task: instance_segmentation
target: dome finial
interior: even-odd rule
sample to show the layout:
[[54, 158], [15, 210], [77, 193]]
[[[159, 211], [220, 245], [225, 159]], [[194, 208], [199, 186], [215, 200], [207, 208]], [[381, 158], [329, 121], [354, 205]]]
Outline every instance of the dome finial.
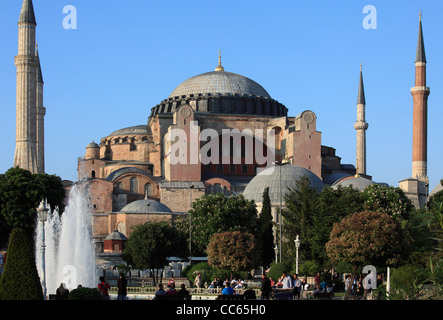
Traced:
[[221, 64], [221, 50], [219, 50], [219, 60], [218, 65], [215, 70], [216, 71], [224, 71], [224, 69]]

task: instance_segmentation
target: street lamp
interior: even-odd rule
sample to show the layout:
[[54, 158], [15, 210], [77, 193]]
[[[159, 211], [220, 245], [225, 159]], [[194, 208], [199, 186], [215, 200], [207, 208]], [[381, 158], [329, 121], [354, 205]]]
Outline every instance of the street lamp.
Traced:
[[192, 206], [192, 189], [196, 188], [194, 187], [196, 186], [192, 185], [188, 188], [190, 188], [189, 195], [190, 195], [190, 199], [189, 218], [190, 222], [189, 231], [189, 257], [190, 265], [192, 265], [192, 216], [190, 210], [191, 212]]
[[42, 282], [44, 298], [46, 300], [47, 289], [46, 288], [45, 264], [45, 222], [47, 221], [48, 213], [49, 209], [47, 207], [46, 200], [42, 200], [38, 208], [37, 209], [38, 214], [38, 218], [42, 223], [42, 273], [43, 271], [42, 278]]
[[290, 163], [288, 158], [284, 157], [286, 158], [280, 161], [275, 161], [275, 165], [279, 167], [279, 172], [280, 178], [279, 176], [280, 190], [280, 205], [279, 224], [279, 241], [280, 253], [279, 258], [280, 264], [282, 261], [282, 192], [282, 184], [281, 167]]
[[295, 240], [294, 241], [296, 249], [296, 273], [298, 276], [299, 270], [298, 272], [299, 258], [298, 252], [300, 245], [300, 241], [301, 243], [299, 236], [300, 235], [297, 235]]

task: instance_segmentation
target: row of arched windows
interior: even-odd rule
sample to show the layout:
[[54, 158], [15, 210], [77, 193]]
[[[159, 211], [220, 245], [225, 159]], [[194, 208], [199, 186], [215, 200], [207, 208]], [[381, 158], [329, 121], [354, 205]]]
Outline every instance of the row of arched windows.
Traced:
[[[136, 178], [134, 177], [130, 179], [129, 186], [129, 191], [132, 193], [139, 193], [139, 180]], [[144, 189], [144, 194], [148, 196], [152, 196], [153, 194], [153, 185], [149, 182], [145, 184]], [[122, 182], [118, 182], [115, 187], [117, 191], [118, 190], [124, 190], [124, 185]]]

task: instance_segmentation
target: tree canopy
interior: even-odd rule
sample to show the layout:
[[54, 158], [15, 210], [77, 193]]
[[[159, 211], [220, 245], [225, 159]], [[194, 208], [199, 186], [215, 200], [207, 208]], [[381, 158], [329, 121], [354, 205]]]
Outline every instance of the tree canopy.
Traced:
[[260, 252], [255, 237], [251, 234], [238, 231], [231, 232], [225, 232], [214, 234], [211, 239], [207, 248], [209, 265], [219, 268], [226, 269], [233, 271], [248, 271], [258, 266], [260, 261]]
[[0, 244], [4, 244], [8, 239], [10, 232], [15, 228], [20, 228], [26, 230], [30, 236], [34, 231], [37, 213], [36, 209], [41, 201], [46, 198], [52, 209], [58, 207], [61, 214], [64, 209], [64, 202], [66, 194], [60, 177], [54, 175], [42, 174], [33, 174], [26, 170], [17, 167], [9, 169], [5, 174], [0, 174], [0, 228], [2, 232], [1, 242]]
[[123, 260], [133, 267], [139, 269], [150, 269], [152, 272], [154, 283], [157, 283], [157, 278], [153, 271], [156, 269], [162, 269], [167, 263], [167, 257], [179, 257], [183, 258], [187, 256], [186, 236], [175, 228], [164, 222], [153, 222], [149, 223], [136, 225], [128, 241], [125, 249], [122, 255]]
[[192, 219], [192, 255], [206, 255], [206, 249], [212, 236], [217, 233], [228, 231], [239, 231], [254, 234], [259, 234], [259, 219], [254, 201], [247, 200], [241, 195], [225, 197], [222, 193], [206, 195], [194, 201], [190, 213], [191, 217], [187, 217], [177, 222], [177, 227], [182, 231], [189, 234], [189, 230], [190, 218]]

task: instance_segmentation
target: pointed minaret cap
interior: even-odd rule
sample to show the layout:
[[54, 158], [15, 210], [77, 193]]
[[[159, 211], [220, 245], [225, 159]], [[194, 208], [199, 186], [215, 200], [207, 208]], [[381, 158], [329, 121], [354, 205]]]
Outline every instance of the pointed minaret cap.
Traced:
[[215, 70], [216, 71], [224, 71], [224, 69], [222, 65], [221, 64], [221, 50], [219, 50], [219, 60], [218, 65]]
[[358, 99], [357, 104], [366, 104], [365, 99], [364, 87], [363, 80], [362, 70], [362, 66], [360, 63], [360, 77], [358, 93]]
[[414, 62], [422, 62], [426, 63], [426, 58], [424, 44], [422, 28], [422, 13], [420, 10], [419, 19], [419, 26], [418, 39], [416, 57], [416, 61]]
[[32, 0], [24, 0], [22, 6], [19, 18], [19, 23], [31, 23], [36, 24], [36, 22], [33, 5]]

